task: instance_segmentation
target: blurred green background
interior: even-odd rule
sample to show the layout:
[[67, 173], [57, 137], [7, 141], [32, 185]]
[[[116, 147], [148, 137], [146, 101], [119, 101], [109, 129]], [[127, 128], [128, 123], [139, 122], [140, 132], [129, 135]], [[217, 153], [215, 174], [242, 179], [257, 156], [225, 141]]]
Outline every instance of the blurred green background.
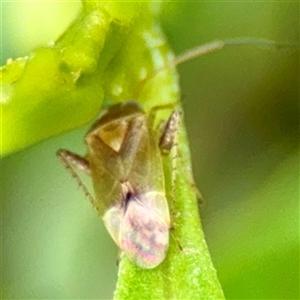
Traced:
[[[249, 46], [240, 46], [225, 49], [186, 63], [179, 67], [180, 72], [185, 120], [189, 134], [195, 178], [205, 200], [201, 209], [202, 223], [212, 258], [227, 299], [299, 299], [299, 52], [291, 49], [280, 50]], [[77, 186], [55, 156], [56, 149], [65, 148], [83, 154], [85, 150], [83, 138], [88, 126], [41, 143], [2, 160], [2, 287], [3, 299], [76, 299], [111, 299], [117, 277], [116, 256], [117, 250], [96, 213]], [[217, 39], [226, 39], [234, 37], [255, 37], [271, 39], [279, 43], [299, 44], [299, 2], [237, 2], [185, 3], [165, 3], [162, 7], [162, 22], [167, 36], [174, 50], [178, 54], [191, 47]], [[57, 38], [75, 16], [80, 7], [80, 2], [20, 2], [2, 2], [2, 64], [10, 57], [15, 58], [29, 54], [35, 47], [48, 44]]]

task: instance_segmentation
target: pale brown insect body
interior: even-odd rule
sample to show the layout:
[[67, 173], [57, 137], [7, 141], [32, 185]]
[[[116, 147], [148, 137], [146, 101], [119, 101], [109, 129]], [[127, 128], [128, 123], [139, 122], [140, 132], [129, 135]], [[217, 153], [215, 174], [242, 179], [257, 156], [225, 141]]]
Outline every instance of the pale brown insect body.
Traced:
[[[165, 139], [169, 149], [174, 133], [174, 128], [167, 125], [175, 123], [168, 121], [160, 138], [153, 129], [153, 124], [149, 124], [148, 118], [137, 102], [130, 101], [112, 106], [96, 121], [87, 134], [85, 138], [89, 153], [84, 158], [65, 150], [59, 150], [58, 155], [63, 162], [71, 171], [74, 176], [79, 179], [73, 168], [74, 167], [84, 170], [92, 178], [96, 199], [90, 196], [91, 200], [103, 219], [106, 227], [113, 239], [120, 248], [134, 263], [143, 268], [154, 268], [164, 260], [168, 249], [169, 241], [170, 218], [167, 199], [165, 195], [164, 176], [162, 166], [162, 160], [159, 145]], [[178, 114], [173, 113], [170, 118], [178, 118]]]
[[[164, 260], [168, 249], [169, 239], [170, 217], [167, 200], [165, 195], [164, 176], [162, 168], [162, 154], [168, 154], [174, 148], [173, 158], [177, 156], [175, 144], [180, 116], [179, 111], [173, 111], [159, 137], [152, 124], [137, 102], [131, 101], [112, 106], [97, 120], [86, 135], [86, 141], [88, 149], [88, 153], [84, 158], [67, 150], [59, 150], [57, 154], [64, 164], [72, 174], [101, 215], [110, 234], [116, 243], [134, 263], [143, 268], [154, 268]], [[162, 68], [157, 70], [152, 76], [165, 69], [214, 51], [220, 50], [226, 46], [253, 44], [270, 47], [275, 45], [273, 41], [246, 38], [212, 42], [187, 51]], [[85, 172], [92, 178], [96, 199], [92, 197], [79, 178], [73, 167]], [[172, 162], [173, 171], [177, 169], [175, 158]], [[172, 182], [174, 182], [176, 171], [172, 172]]]

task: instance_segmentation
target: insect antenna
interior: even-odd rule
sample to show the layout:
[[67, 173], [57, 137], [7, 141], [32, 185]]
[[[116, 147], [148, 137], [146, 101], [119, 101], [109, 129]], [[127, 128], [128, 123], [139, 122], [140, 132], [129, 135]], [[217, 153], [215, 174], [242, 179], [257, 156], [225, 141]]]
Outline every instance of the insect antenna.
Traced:
[[290, 49], [299, 49], [300, 47], [299, 43], [297, 44], [282, 43], [278, 43], [274, 41], [266, 39], [254, 38], [232, 38], [234, 39], [222, 40], [218, 40], [207, 43], [190, 49], [180, 54], [160, 68], [156, 69], [152, 74], [144, 79], [139, 83], [135, 93], [134, 94], [134, 99], [138, 99], [138, 95], [148, 81], [159, 73], [166, 70], [173, 68], [183, 63], [191, 60], [205, 55], [209, 53], [215, 52], [231, 46], [255, 46], [269, 48], [274, 48], [275, 50]]

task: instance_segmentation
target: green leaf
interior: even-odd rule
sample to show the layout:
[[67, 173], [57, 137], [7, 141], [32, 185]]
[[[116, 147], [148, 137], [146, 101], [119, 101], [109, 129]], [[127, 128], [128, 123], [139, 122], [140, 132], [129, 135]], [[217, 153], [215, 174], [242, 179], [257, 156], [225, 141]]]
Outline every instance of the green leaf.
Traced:
[[[134, 99], [141, 103], [146, 112], [159, 105], [173, 105], [179, 101], [178, 77], [174, 69], [167, 68], [157, 73], [173, 59], [173, 55], [160, 28], [158, 19], [159, 5], [153, 2], [131, 3], [84, 1], [82, 11], [74, 22], [53, 46], [36, 49], [28, 58], [20, 59], [8, 63], [1, 71], [3, 86], [2, 102], [3, 124], [3, 138], [2, 153], [7, 154], [29, 146], [41, 140], [81, 125], [89, 121], [98, 114], [103, 103], [109, 105], [122, 101]], [[134, 265], [124, 256], [120, 262], [119, 277], [114, 299], [223, 299], [224, 297], [208, 252], [201, 227], [195, 194], [192, 187], [193, 183], [188, 143], [183, 124], [180, 130], [176, 180], [174, 195], [172, 191], [171, 176], [173, 170], [171, 157], [164, 158], [164, 167], [168, 197], [172, 215], [172, 226], [170, 248], [166, 260], [159, 266], [152, 270], [141, 269]], [[160, 119], [165, 118], [169, 112], [167, 110], [159, 115]]]
[[170, 51], [165, 43], [159, 28], [157, 29], [153, 19], [155, 6], [145, 3], [136, 3], [122, 4], [118, 3], [84, 2], [82, 11], [66, 31], [53, 46], [38, 48], [27, 57], [10, 61], [1, 68], [1, 79], [2, 139], [2, 155], [6, 155], [29, 146], [41, 140], [79, 126], [88, 122], [97, 115], [102, 105], [104, 94], [107, 102], [111, 103], [126, 99], [130, 99], [139, 81], [146, 77], [164, 61], [163, 56], [170, 55]]

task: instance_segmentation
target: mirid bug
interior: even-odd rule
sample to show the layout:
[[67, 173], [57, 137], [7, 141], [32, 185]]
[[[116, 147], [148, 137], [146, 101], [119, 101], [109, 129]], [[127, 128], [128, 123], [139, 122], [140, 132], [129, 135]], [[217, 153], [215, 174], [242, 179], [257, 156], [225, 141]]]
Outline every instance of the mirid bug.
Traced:
[[[168, 250], [169, 240], [170, 218], [168, 204], [165, 194], [165, 187], [161, 155], [160, 151], [167, 152], [171, 149], [178, 123], [179, 115], [177, 111], [172, 113], [159, 137], [143, 111], [137, 102], [130, 101], [112, 106], [94, 123], [85, 138], [88, 149], [88, 154], [84, 158], [66, 150], [58, 150], [57, 155], [76, 178], [82, 186], [102, 218], [108, 231], [121, 250], [127, 255], [130, 260], [140, 267], [149, 269], [158, 266], [164, 259]], [[80, 180], [73, 167], [83, 171], [91, 176], [95, 193], [95, 200], [89, 193]]]
[[[164, 176], [162, 166], [162, 155], [169, 153], [175, 143], [180, 117], [179, 111], [173, 111], [159, 136], [155, 130], [153, 124], [137, 102], [129, 101], [111, 107], [99, 117], [88, 132], [85, 139], [88, 149], [87, 155], [83, 157], [66, 150], [58, 150], [57, 155], [75, 178], [100, 214], [108, 231], [121, 250], [127, 255], [130, 260], [140, 267], [150, 269], [159, 265], [165, 258], [169, 243], [169, 230], [171, 226], [170, 215], [165, 192]], [[220, 50], [226, 46], [235, 45], [255, 44], [270, 47], [277, 46], [273, 42], [265, 40], [234, 39], [226, 41], [215, 41], [190, 50], [179, 56], [172, 62], [156, 72], [152, 77], [159, 72], [170, 66], [174, 66], [213, 51]], [[86, 173], [92, 178], [95, 195], [95, 200], [81, 181], [73, 167]], [[176, 170], [176, 164], [174, 159], [172, 166]], [[176, 179], [173, 171], [172, 182]]]

